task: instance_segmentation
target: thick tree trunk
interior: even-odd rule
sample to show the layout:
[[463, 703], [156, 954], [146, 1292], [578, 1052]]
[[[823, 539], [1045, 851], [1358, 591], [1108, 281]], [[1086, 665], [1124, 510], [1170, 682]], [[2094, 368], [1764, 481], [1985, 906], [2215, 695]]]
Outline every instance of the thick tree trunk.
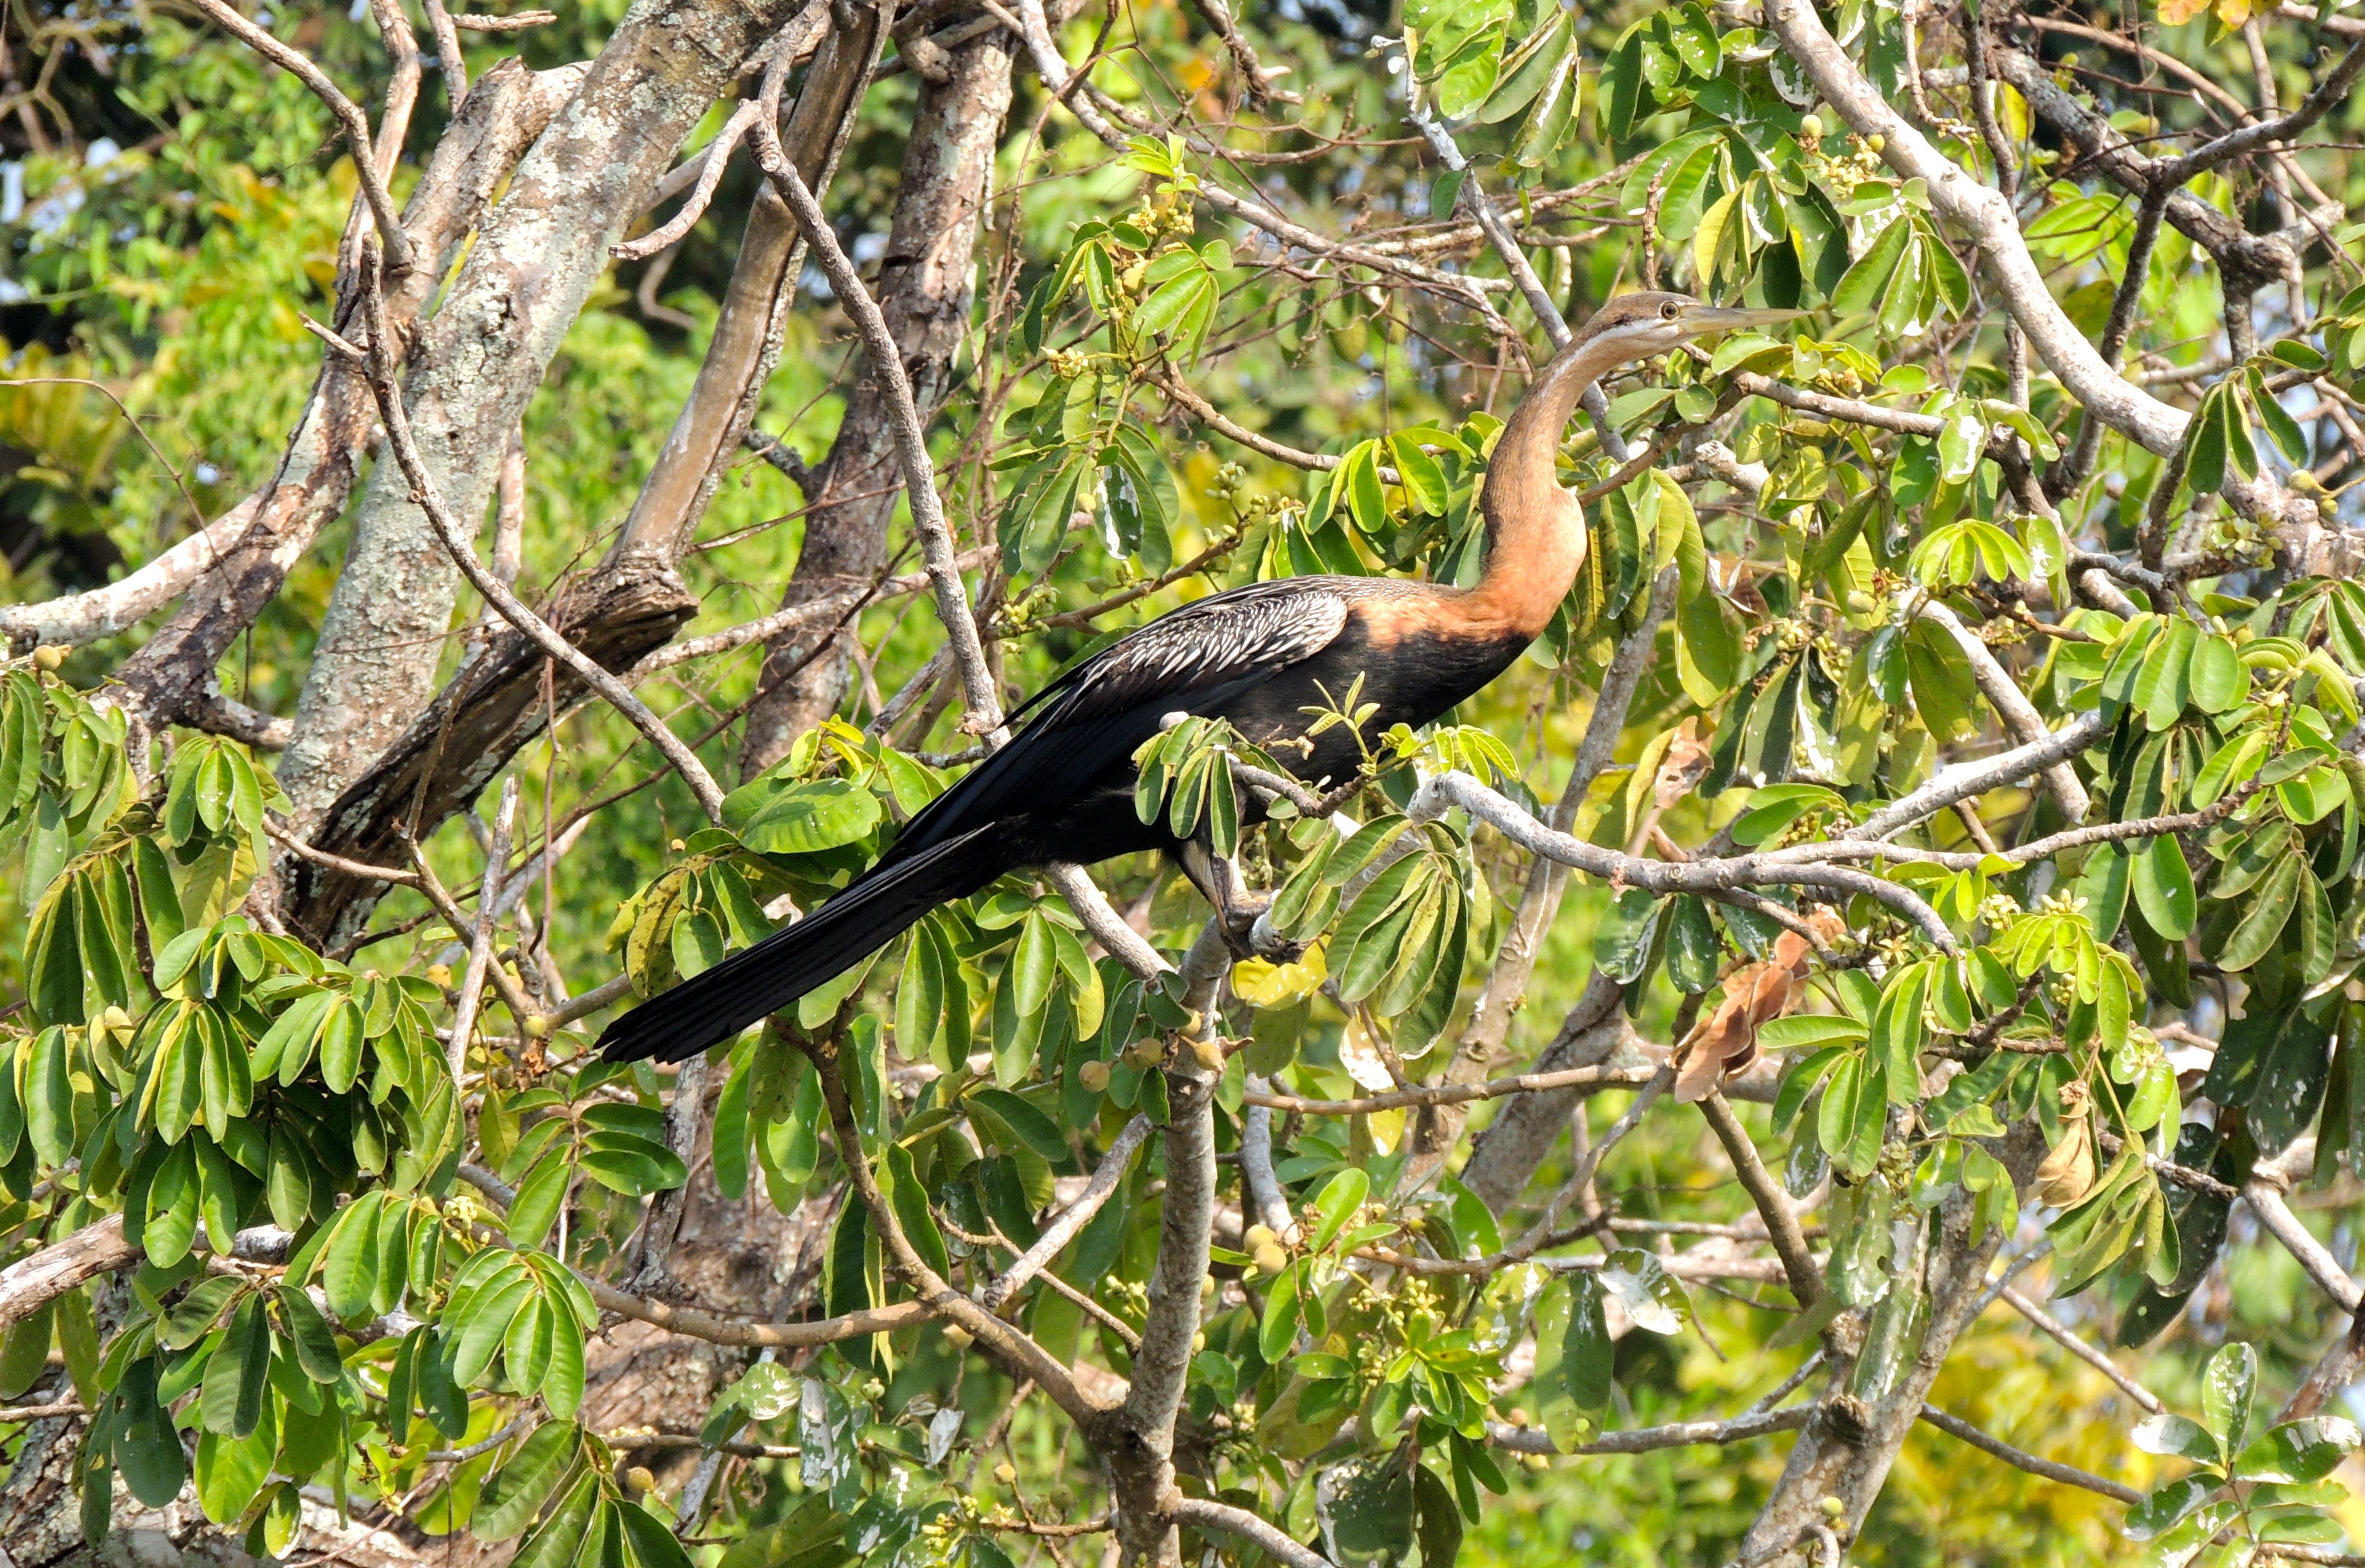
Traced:
[[[405, 395], [409, 420], [440, 491], [461, 518], [482, 515], [519, 417], [611, 260], [611, 249], [646, 205], [682, 140], [759, 45], [797, 8], [793, 0], [757, 0], [726, 6], [706, 0], [642, 0], [612, 36], [577, 94], [528, 154], [421, 339]], [[400, 473], [383, 465], [373, 476], [307, 678], [280, 777], [307, 828], [431, 700], [460, 577]]]
[[[466, 806], [545, 726], [551, 711], [566, 711], [585, 696], [584, 681], [521, 637], [510, 633], [463, 666], [421, 715], [327, 812], [312, 841], [329, 852], [375, 867], [402, 862], [414, 817], [420, 835]], [[611, 671], [624, 671], [695, 614], [698, 603], [670, 570], [612, 572], [563, 590], [544, 616], [568, 641]], [[283, 868], [282, 918], [325, 947], [342, 944], [365, 919], [384, 884], [354, 878], [307, 860], [292, 859]]]
[[[696, 612], [697, 604], [672, 566], [736, 442], [718, 441], [714, 431], [754, 404], [774, 360], [762, 334], [777, 344], [779, 323], [794, 294], [795, 272], [786, 230], [776, 227], [760, 204], [751, 214], [724, 312], [680, 425], [656, 465], [620, 542], [597, 569], [555, 596], [544, 617], [568, 641], [611, 671], [623, 672], [667, 641]], [[580, 680], [561, 668], [546, 698], [543, 683], [547, 655], [521, 633], [505, 626], [320, 813], [312, 841], [319, 849], [372, 865], [400, 859], [399, 842], [413, 831], [423, 835], [465, 804], [543, 731], [553, 708], [564, 712], [584, 695]], [[785, 141], [802, 172], [817, 180], [832, 160], [876, 53], [876, 12], [862, 12], [857, 27], [829, 34], [812, 62]], [[365, 921], [382, 888], [297, 859], [285, 866], [284, 917], [332, 946]]]
[[[1582, 1097], [1578, 1090], [1565, 1089], [1517, 1096], [1508, 1100], [1475, 1140], [1460, 1179], [1497, 1215], [1516, 1204], [1537, 1169], [1567, 1126], [1569, 1114]], [[1623, 988], [1597, 972], [1567, 1016], [1556, 1039], [1535, 1061], [1531, 1071], [1549, 1072], [1608, 1064], [1631, 1040], [1631, 1028], [1622, 1010]]]
[[[995, 31], [950, 51], [948, 79], [925, 84], [906, 154], [877, 294], [924, 418], [940, 411], [951, 388], [953, 364], [970, 320], [979, 230], [1012, 89], [1010, 39]], [[791, 607], [873, 577], [884, 563], [888, 532], [900, 491], [886, 397], [866, 363], [831, 450], [812, 474], [801, 554], [782, 603]], [[796, 736], [833, 713], [846, 690], [850, 645], [825, 627], [775, 641], [768, 649], [760, 695], [747, 720], [741, 766], [751, 776], [779, 758]]]

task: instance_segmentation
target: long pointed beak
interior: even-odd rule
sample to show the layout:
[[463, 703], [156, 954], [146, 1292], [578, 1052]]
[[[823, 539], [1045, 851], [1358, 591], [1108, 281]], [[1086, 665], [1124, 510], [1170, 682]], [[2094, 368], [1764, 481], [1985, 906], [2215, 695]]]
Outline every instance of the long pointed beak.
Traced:
[[1682, 324], [1687, 337], [1721, 331], [1765, 327], [1801, 318], [1810, 313], [1798, 309], [1747, 308], [1709, 306], [1695, 306], [1687, 309], [1682, 316]]

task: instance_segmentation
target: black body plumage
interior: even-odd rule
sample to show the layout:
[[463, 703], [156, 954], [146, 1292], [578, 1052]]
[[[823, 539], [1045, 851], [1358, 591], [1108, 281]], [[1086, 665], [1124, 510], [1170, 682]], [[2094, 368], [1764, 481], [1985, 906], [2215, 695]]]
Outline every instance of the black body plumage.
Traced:
[[[938, 905], [977, 893], [1009, 870], [1055, 860], [1086, 864], [1143, 850], [1180, 848], [1164, 823], [1142, 823], [1134, 804], [1132, 755], [1174, 713], [1224, 717], [1251, 741], [1272, 748], [1293, 742], [1362, 678], [1361, 700], [1377, 705], [1366, 739], [1396, 723], [1427, 723], [1483, 687], [1520, 654], [1527, 637], [1416, 633], [1383, 639], [1373, 610], [1408, 607], [1441, 590], [1393, 579], [1320, 577], [1273, 580], [1214, 595], [1157, 620], [1077, 666], [1018, 711], [1018, 734], [913, 818], [873, 868], [809, 915], [617, 1019], [600, 1042], [611, 1059], [680, 1060], [723, 1041], [846, 969]], [[1344, 725], [1333, 725], [1305, 748], [1287, 745], [1291, 770], [1308, 779], [1344, 779], [1360, 763], [1361, 748]]]
[[1054, 861], [1086, 864], [1145, 849], [1181, 849], [1162, 823], [1141, 823], [1134, 805], [1132, 756], [1171, 713], [1221, 717], [1308, 780], [1344, 779], [1360, 763], [1362, 746], [1342, 723], [1297, 747], [1316, 713], [1337, 706], [1362, 678], [1359, 700], [1374, 705], [1364, 735], [1433, 721], [1501, 674], [1552, 619], [1585, 560], [1587, 541], [1577, 501], [1555, 476], [1559, 441], [1583, 391], [1612, 366], [1661, 353], [1702, 333], [1771, 323], [1798, 312], [1734, 310], [1655, 291], [1613, 298], [1537, 375], [1496, 438], [1481, 497], [1489, 543], [1485, 574], [1473, 590], [1393, 579], [1319, 576], [1264, 582], [1211, 596], [1154, 621], [1068, 671], [1020, 711], [1020, 732], [911, 821], [879, 863], [812, 914], [623, 1015], [601, 1037], [611, 1058], [682, 1060], [733, 1036], [847, 969], [939, 904], [976, 893], [1008, 870]]

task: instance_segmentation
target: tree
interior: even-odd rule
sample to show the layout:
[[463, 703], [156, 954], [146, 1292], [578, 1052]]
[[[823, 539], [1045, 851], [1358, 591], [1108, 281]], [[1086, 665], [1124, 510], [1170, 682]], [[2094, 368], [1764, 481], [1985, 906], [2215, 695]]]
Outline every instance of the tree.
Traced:
[[[2350, 209], [2365, 21], [2329, 7], [1716, 6], [1130, 7], [648, 0], [564, 17], [188, 5], [9, 13], [0, 125], [9, 153], [1, 697], [0, 1540], [16, 1563], [322, 1551], [342, 1561], [1070, 1562], [1082, 1551], [1171, 1562], [1646, 1562], [2347, 1561], [2341, 1394], [2365, 1368], [2355, 1259], [2365, 1051], [2365, 595], [2356, 584], [2365, 284]], [[1564, 453], [1592, 529], [1588, 570], [1534, 655], [1448, 724], [1385, 736], [1353, 779], [1304, 780], [1220, 727], [1186, 722], [1144, 748], [1138, 803], [1236, 853], [1301, 959], [1235, 962], [1170, 867], [1049, 868], [949, 909], [764, 1028], [671, 1073], [593, 1058], [598, 1025], [842, 888], [1040, 684], [1102, 637], [1216, 585], [1314, 570], [1474, 577], [1488, 445], [1523, 376], [1591, 305], [1636, 284], [1808, 312], [1607, 386]]]

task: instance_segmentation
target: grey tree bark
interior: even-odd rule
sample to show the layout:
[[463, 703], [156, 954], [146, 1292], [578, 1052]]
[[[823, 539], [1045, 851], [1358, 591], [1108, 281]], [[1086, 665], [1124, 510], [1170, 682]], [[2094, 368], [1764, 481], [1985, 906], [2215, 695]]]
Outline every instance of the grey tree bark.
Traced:
[[[622, 672], [667, 642], [698, 607], [673, 567], [728, 462], [775, 362], [782, 324], [795, 295], [798, 252], [784, 208], [768, 188], [749, 217], [737, 263], [699, 380], [618, 541], [598, 567], [553, 595], [544, 618], [570, 643], [611, 671]], [[521, 633], [504, 628], [376, 753], [351, 758], [356, 773], [319, 815], [312, 836], [317, 847], [372, 865], [393, 860], [414, 812], [421, 834], [463, 807], [542, 730], [552, 709], [564, 711], [583, 696], [579, 681], [559, 669], [546, 700], [542, 683], [547, 656]], [[835, 161], [878, 50], [879, 12], [862, 11], [821, 41], [788, 122], [785, 143], [801, 170], [819, 180]], [[286, 918], [332, 941], [367, 916], [380, 887], [300, 861], [286, 868]], [[506, 452], [488, 462], [495, 476]]]
[[[641, 0], [612, 36], [577, 93], [529, 152], [419, 343], [405, 404], [436, 486], [463, 518], [483, 514], [516, 421], [610, 261], [609, 252], [647, 202], [682, 140], [756, 50], [797, 7], [793, 0], [759, 0], [728, 7], [707, 0]], [[459, 575], [400, 475], [384, 465], [373, 476], [308, 676], [280, 777], [306, 829], [431, 700], [455, 599]]]
[[[977, 239], [990, 190], [992, 163], [1012, 98], [1012, 58], [1007, 35], [996, 30], [950, 51], [946, 80], [926, 83], [909, 141], [877, 293], [922, 415], [933, 418], [947, 400], [973, 298]], [[782, 607], [790, 608], [873, 577], [882, 566], [900, 487], [886, 397], [866, 362], [830, 452], [812, 471], [802, 548]], [[846, 691], [851, 648], [828, 627], [776, 639], [768, 649], [758, 699], [747, 716], [742, 769], [751, 776], [779, 760], [797, 735], [833, 713]]]

